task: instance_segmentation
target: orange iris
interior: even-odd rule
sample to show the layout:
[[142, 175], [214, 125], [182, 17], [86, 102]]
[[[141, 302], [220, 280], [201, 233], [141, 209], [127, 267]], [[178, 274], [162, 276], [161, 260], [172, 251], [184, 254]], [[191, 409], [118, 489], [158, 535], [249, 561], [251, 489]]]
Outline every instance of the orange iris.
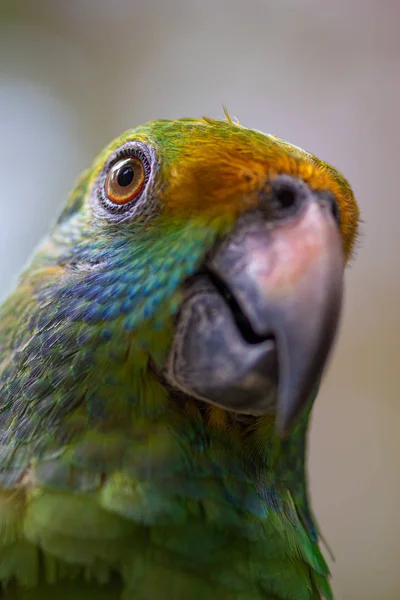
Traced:
[[141, 160], [135, 157], [127, 157], [118, 161], [111, 169], [107, 177], [105, 189], [108, 199], [114, 203], [120, 205], [126, 204], [132, 200], [142, 191], [146, 177], [145, 169]]

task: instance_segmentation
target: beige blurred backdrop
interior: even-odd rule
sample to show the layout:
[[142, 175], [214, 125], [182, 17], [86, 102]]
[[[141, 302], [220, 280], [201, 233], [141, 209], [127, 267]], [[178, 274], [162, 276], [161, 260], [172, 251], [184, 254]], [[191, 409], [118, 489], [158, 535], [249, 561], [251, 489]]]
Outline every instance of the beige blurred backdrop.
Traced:
[[357, 256], [347, 274], [347, 294], [341, 335], [314, 413], [310, 452], [311, 489], [315, 513], [337, 561], [331, 566], [336, 600], [400, 600], [400, 484], [399, 461], [400, 400], [398, 392], [400, 337], [400, 199], [399, 195], [400, 121], [400, 2], [364, 0], [180, 0], [31, 0], [0, 2], [0, 293], [4, 297], [15, 276], [60, 209], [77, 174], [110, 139], [130, 127], [150, 119], [209, 115], [222, 116], [222, 101], [244, 125], [275, 134], [305, 148], [340, 168], [352, 183], [362, 211], [363, 222]]

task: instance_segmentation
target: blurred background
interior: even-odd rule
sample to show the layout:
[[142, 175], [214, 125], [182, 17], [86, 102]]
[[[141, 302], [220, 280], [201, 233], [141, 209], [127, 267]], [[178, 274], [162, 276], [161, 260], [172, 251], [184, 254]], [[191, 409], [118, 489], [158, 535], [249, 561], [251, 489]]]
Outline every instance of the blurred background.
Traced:
[[306, 149], [338, 167], [351, 182], [361, 207], [363, 220], [357, 256], [347, 274], [347, 294], [341, 336], [314, 413], [310, 450], [311, 489], [315, 513], [337, 561], [331, 565], [336, 600], [398, 600], [400, 596], [400, 460], [400, 400], [398, 389], [400, 338], [400, 207], [399, 186], [400, 128], [400, 3], [395, 0], [336, 0], [330, 3], [313, 0], [43, 0], [0, 2], [0, 297], [5, 295], [29, 255], [58, 213], [77, 175], [106, 143], [126, 129], [150, 119], [223, 115], [222, 101], [243, 125], [273, 133]]

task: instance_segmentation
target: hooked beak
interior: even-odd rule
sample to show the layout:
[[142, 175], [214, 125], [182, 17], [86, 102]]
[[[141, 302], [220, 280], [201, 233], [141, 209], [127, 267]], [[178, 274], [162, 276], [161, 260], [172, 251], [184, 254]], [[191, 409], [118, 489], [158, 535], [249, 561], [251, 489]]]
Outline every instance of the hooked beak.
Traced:
[[244, 215], [231, 235], [217, 248], [206, 262], [204, 271], [188, 283], [187, 294], [178, 317], [177, 328], [166, 371], [169, 382], [188, 395], [220, 406], [234, 412], [254, 415], [275, 414], [276, 429], [279, 435], [285, 434], [319, 383], [338, 327], [343, 290], [344, 257], [338, 224], [336, 201], [329, 193], [314, 192], [301, 180], [282, 175], [274, 179], [266, 199], [267, 211]]

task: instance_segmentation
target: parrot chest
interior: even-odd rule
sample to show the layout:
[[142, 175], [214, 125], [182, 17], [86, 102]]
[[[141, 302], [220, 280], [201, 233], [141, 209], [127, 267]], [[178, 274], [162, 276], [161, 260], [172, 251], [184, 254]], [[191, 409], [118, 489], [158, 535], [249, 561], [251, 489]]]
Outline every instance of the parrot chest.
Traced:
[[[4, 580], [15, 578], [23, 585], [34, 586], [44, 579], [47, 584], [70, 578], [83, 577], [93, 585], [104, 585], [116, 575], [126, 590], [146, 590], [145, 595], [125, 596], [147, 600], [169, 589], [165, 597], [174, 600], [203, 598], [207, 595], [216, 599], [283, 598], [290, 600], [316, 598], [309, 563], [312, 554], [307, 546], [307, 539], [280, 510], [285, 502], [271, 489], [265, 494], [247, 467], [238, 460], [232, 447], [227, 453], [224, 440], [216, 438], [206, 444], [203, 435], [179, 424], [173, 417], [170, 422], [160, 419], [149, 426], [148, 422], [138, 423], [129, 437], [119, 431], [92, 431], [59, 452], [50, 452], [31, 462], [22, 487], [1, 491], [1, 520], [0, 577]], [[297, 589], [309, 590], [309, 595], [283, 595], [279, 582], [283, 572], [296, 581]]]

